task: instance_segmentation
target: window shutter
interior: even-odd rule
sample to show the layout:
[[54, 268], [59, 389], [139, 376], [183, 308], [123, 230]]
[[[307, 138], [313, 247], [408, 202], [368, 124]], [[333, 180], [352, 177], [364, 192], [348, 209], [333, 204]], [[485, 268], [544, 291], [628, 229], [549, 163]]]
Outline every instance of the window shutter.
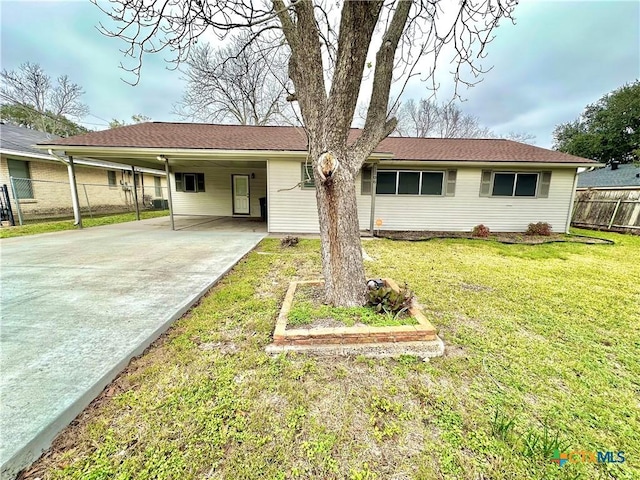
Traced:
[[551, 177], [552, 171], [546, 171], [541, 173], [540, 179], [540, 183], [538, 193], [538, 198], [548, 198], [550, 186]]
[[313, 165], [309, 163], [301, 163], [301, 188], [315, 188], [315, 181], [313, 169]]
[[204, 192], [205, 190], [205, 178], [204, 173], [197, 173], [196, 178], [197, 176], [197, 186], [196, 191], [199, 192]]
[[364, 166], [361, 171], [361, 194], [371, 194], [372, 178], [372, 171], [371, 167]]
[[482, 171], [480, 191], [480, 196], [490, 196], [491, 190], [491, 170], [484, 170]]
[[175, 189], [177, 192], [180, 191], [184, 191], [183, 182], [183, 174], [181, 173], [175, 173]]
[[448, 170], [447, 173], [446, 182], [446, 186], [445, 195], [448, 196], [455, 196], [455, 191], [457, 174], [457, 170]]

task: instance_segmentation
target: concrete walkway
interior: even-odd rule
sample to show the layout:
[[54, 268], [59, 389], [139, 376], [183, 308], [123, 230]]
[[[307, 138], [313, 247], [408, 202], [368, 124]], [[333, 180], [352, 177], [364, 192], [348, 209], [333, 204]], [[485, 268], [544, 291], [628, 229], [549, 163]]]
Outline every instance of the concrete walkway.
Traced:
[[229, 269], [267, 234], [260, 232], [235, 232], [207, 229], [171, 231], [160, 227], [164, 221], [150, 220], [82, 230], [0, 240], [1, 271], [0, 318], [0, 421], [1, 443], [0, 448], [1, 478], [12, 478], [49, 446], [55, 435], [80, 413], [127, 364], [131, 358], [139, 354], [178, 318]]

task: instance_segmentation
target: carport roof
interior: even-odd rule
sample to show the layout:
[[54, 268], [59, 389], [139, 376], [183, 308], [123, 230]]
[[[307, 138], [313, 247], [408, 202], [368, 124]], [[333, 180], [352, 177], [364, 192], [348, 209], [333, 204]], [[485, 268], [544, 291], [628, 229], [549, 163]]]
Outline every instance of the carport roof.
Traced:
[[[302, 127], [219, 125], [215, 124], [149, 122], [59, 139], [42, 145], [61, 147], [127, 148], [252, 151], [273, 151], [302, 152], [307, 151], [307, 135]], [[375, 152], [391, 154], [394, 160], [443, 161], [557, 163], [575, 164], [596, 163], [592, 161], [560, 152], [504, 139], [454, 139], [399, 137], [389, 137], [381, 142]], [[361, 129], [351, 129], [350, 139], [355, 140], [361, 133]]]

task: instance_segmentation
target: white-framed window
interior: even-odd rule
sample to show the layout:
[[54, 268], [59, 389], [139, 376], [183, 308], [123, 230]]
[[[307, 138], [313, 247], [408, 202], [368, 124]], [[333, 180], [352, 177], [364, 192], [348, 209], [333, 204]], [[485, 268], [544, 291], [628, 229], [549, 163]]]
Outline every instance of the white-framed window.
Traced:
[[395, 170], [378, 170], [376, 181], [376, 195], [412, 195], [441, 196], [445, 195], [452, 196], [455, 194], [455, 184], [456, 170], [444, 171]]
[[30, 162], [26, 161], [11, 159], [7, 159], [8, 172], [10, 177], [13, 177], [14, 181], [15, 194], [18, 199], [33, 199], [34, 197], [31, 175]]
[[117, 187], [117, 172], [113, 170], [109, 170], [107, 171], [108, 185], [112, 188]]
[[480, 192], [480, 196], [497, 197], [548, 198], [551, 178], [551, 172], [511, 171], [496, 171], [484, 170], [482, 174]]
[[315, 181], [313, 173], [313, 168], [312, 163], [306, 162], [301, 164], [301, 188], [306, 189], [315, 189]]
[[176, 172], [175, 177], [176, 191], [195, 193], [200, 193], [205, 191], [205, 180], [204, 173], [192, 173]]

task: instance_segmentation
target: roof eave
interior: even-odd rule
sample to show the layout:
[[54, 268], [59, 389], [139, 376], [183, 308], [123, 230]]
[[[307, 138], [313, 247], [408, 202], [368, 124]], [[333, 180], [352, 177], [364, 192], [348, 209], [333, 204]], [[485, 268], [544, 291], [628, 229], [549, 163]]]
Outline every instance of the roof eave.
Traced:
[[591, 163], [581, 163], [538, 161], [506, 161], [496, 160], [488, 161], [466, 160], [408, 160], [392, 159], [391, 161], [382, 163], [389, 165], [429, 165], [456, 166], [479, 167], [501, 168], [506, 167], [514, 167], [521, 168], [525, 167], [538, 168], [573, 168], [584, 167], [592, 165]]
[[[94, 156], [98, 157], [123, 156], [153, 159], [160, 155], [169, 159], [174, 158], [186, 158], [195, 159], [205, 157], [209, 159], [213, 157], [223, 157], [228, 160], [239, 159], [247, 159], [264, 160], [269, 157], [288, 158], [298, 158], [307, 156], [307, 151], [287, 150], [240, 150], [218, 149], [201, 149], [146, 147], [90, 146], [81, 146], [48, 144], [39, 144], [34, 147], [46, 151], [50, 149], [73, 156], [77, 154], [87, 157]], [[370, 159], [391, 159], [394, 154], [383, 152], [376, 152], [371, 155]]]

